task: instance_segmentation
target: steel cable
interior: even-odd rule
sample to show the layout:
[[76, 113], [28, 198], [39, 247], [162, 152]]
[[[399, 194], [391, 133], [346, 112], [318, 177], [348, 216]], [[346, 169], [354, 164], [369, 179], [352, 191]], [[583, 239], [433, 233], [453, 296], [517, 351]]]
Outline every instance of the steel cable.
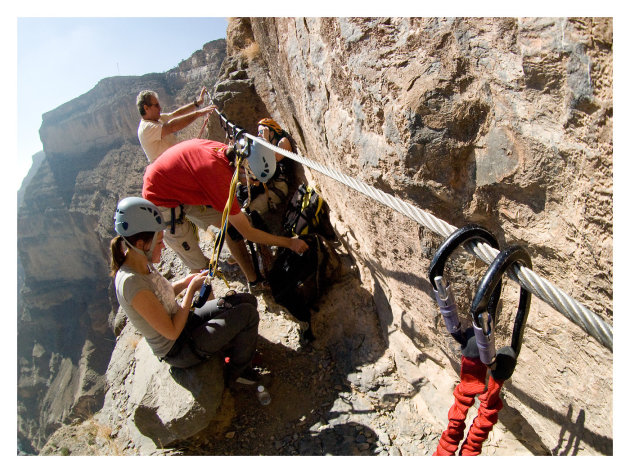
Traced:
[[[509, 277], [555, 309], [596, 339], [601, 344], [612, 352], [613, 348], [612, 333], [612, 327], [589, 309], [553, 285], [547, 280], [526, 267], [516, 263], [506, 272]], [[457, 228], [412, 205], [347, 175], [292, 152], [287, 151], [248, 133], [244, 133], [248, 138], [261, 144], [272, 150], [321, 173], [383, 204], [404, 215], [445, 238], [454, 232]], [[479, 242], [473, 242], [463, 245], [467, 250], [489, 265], [500, 252], [485, 243]]]
[[[613, 352], [612, 327], [593, 312], [542, 277], [517, 262], [505, 273], [513, 280], [558, 311], [593, 337], [602, 345]], [[257, 137], [245, 132], [244, 136], [278, 153], [327, 176], [406, 216], [444, 238], [446, 238], [458, 228], [408, 203], [336, 170], [323, 165], [305, 157], [283, 149]], [[489, 265], [500, 252], [484, 242], [470, 242], [463, 246], [468, 251]], [[234, 126], [219, 110], [215, 110], [228, 134], [229, 125]]]

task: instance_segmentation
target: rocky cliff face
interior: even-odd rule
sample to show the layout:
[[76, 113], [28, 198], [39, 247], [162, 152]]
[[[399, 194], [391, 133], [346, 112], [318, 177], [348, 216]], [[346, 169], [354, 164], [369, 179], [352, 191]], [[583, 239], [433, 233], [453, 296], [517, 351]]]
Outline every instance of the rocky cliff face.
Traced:
[[[458, 227], [473, 221], [491, 229], [502, 243], [522, 243], [532, 255], [535, 270], [612, 324], [612, 21], [608, 19], [409, 19], [255, 18], [230, 22], [227, 50], [251, 57], [247, 70], [268, 110], [295, 138], [302, 154], [397, 196]], [[364, 282], [372, 287], [385, 338], [398, 355], [399, 369], [405, 366], [428, 379], [418, 396], [426, 399], [451, 396], [452, 383], [442, 387], [431, 372], [455, 379], [459, 360], [443, 330], [426, 277], [429, 263], [441, 240], [417, 224], [314, 172], [312, 177], [331, 206], [339, 231], [361, 264]], [[513, 431], [534, 430], [545, 445], [555, 445], [565, 431], [579, 432], [585, 453], [612, 453], [612, 354], [542, 301], [534, 298], [517, 370], [505, 389], [505, 400], [513, 415], [505, 421]], [[455, 260], [451, 268], [461, 313], [467, 313], [473, 289], [486, 267], [464, 257]], [[507, 285], [497, 343], [505, 343], [516, 303], [517, 287]]]
[[[76, 418], [85, 418], [102, 406], [105, 389], [104, 375], [116, 339], [108, 325], [108, 316], [117, 311], [108, 273], [112, 210], [120, 197], [140, 194], [146, 159], [137, 141], [138, 113], [134, 99], [140, 90], [148, 88], [158, 91], [165, 111], [191, 101], [205, 84], [211, 91], [225, 56], [225, 39], [206, 44], [190, 58], [164, 74], [151, 74], [140, 77], [115, 77], [102, 80], [94, 89], [44, 115], [40, 133], [46, 157], [22, 187], [23, 201], [18, 210], [18, 263], [23, 275], [18, 300], [18, 440], [26, 452], [36, 452], [50, 434], [62, 424]], [[186, 132], [198, 134], [200, 123]]]
[[[213, 94], [229, 118], [251, 132], [258, 117], [271, 114], [294, 138], [301, 154], [397, 196], [458, 227], [473, 221], [491, 229], [502, 243], [521, 243], [530, 251], [536, 271], [612, 324], [612, 23], [611, 19], [239, 18], [229, 20], [227, 50]], [[130, 131], [96, 117], [110, 113], [82, 97], [67, 112], [41, 131], [68, 123], [67, 139], [51, 136], [46, 160], [25, 194], [25, 210], [20, 212], [20, 250], [28, 292], [42, 297], [22, 297], [19, 311], [21, 332], [19, 362], [20, 433], [31, 439], [71, 418], [81, 384], [102, 396], [102, 387], [84, 382], [77, 360], [110, 334], [103, 321], [113, 305], [106, 281], [106, 247], [113, 205], [121, 194], [139, 192], [145, 159], [135, 142], [136, 116], [122, 104], [121, 116], [128, 116]], [[445, 422], [459, 368], [459, 352], [443, 328], [426, 276], [431, 258], [442, 240], [416, 223], [308, 169], [305, 176], [318, 187], [331, 208], [333, 223], [344, 247], [355, 260], [361, 275], [361, 294], [326, 302], [313, 319], [316, 332], [345, 379], [333, 382], [335, 423], [362, 411], [396, 416], [389, 445], [424, 430], [421, 449], [400, 451], [412, 454], [432, 452]], [[533, 297], [525, 338], [515, 374], [504, 386], [504, 407], [494, 431], [492, 447], [497, 454], [612, 454], [612, 354], [544, 302]], [[468, 313], [472, 295], [486, 266], [462, 251], [446, 267], [455, 287], [460, 314]], [[206, 73], [198, 54], [166, 74], [192, 97]], [[498, 347], [506, 343], [518, 297], [518, 285], [508, 282], [497, 329]], [[159, 74], [142, 78], [160, 92], [163, 103], [181, 103], [173, 85]], [[110, 407], [133, 395], [124, 386], [133, 382], [125, 377], [106, 394]], [[77, 146], [86, 153], [82, 161], [66, 144], [85, 120], [92, 123]], [[130, 426], [113, 409], [100, 413], [122, 431]], [[58, 315], [79, 314], [83, 325], [68, 322], [64, 330], [58, 329]], [[52, 386], [66, 386], [66, 398], [38, 394]], [[96, 250], [103, 254], [96, 271], [89, 272], [86, 262]], [[62, 251], [73, 258], [57, 258], [59, 269], [38, 268]], [[102, 295], [98, 302], [72, 290], [84, 286]], [[48, 214], [57, 218], [54, 232], [36, 222]], [[72, 228], [78, 237], [96, 230], [97, 236], [80, 238], [81, 244], [68, 244]], [[329, 417], [313, 426], [322, 436], [333, 423]], [[55, 419], [46, 419], [40, 405], [54, 406]], [[61, 351], [62, 335], [80, 341]], [[377, 317], [382, 341], [372, 333]], [[113, 368], [126, 366], [123, 359], [110, 362]], [[265, 313], [268, 325], [283, 324]], [[117, 346], [117, 353], [132, 353], [128, 346]], [[78, 119], [87, 106], [92, 108], [88, 118]], [[350, 383], [353, 394], [336, 390]], [[100, 146], [101, 159], [89, 157]], [[347, 304], [366, 299], [353, 310]], [[131, 103], [139, 87], [129, 91]], [[92, 277], [86, 283], [74, 274]], [[36, 417], [25, 414], [34, 405]], [[213, 124], [212, 138], [221, 134]], [[372, 317], [372, 298], [378, 314]]]

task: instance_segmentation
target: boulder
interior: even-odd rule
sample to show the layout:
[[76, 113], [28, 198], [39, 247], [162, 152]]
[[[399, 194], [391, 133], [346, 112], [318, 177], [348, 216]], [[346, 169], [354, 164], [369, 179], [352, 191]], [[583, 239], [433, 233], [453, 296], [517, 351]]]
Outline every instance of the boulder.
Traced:
[[[144, 337], [140, 336], [131, 323], [127, 324], [118, 339], [107, 372], [108, 390], [103, 408], [99, 414], [101, 422], [108, 421], [119, 437], [128, 438], [138, 446], [152, 449], [165, 447], [194, 435], [209, 425], [221, 403], [224, 386], [222, 360], [218, 356], [189, 369], [172, 368], [153, 354]], [[147, 439], [151, 440], [153, 445], [147, 443]]]

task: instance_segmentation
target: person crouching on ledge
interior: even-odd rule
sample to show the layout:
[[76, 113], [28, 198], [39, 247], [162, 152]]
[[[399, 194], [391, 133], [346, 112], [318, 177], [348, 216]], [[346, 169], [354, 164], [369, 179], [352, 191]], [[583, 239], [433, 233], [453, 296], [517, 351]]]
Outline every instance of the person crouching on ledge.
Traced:
[[[116, 236], [111, 243], [112, 258], [111, 267], [117, 299], [133, 325], [144, 337], [155, 355], [173, 367], [184, 368], [195, 366], [216, 354], [230, 358], [225, 375], [228, 386], [234, 383], [253, 384], [258, 382], [258, 374], [250, 365], [255, 352], [258, 332], [259, 317], [256, 298], [250, 294], [230, 292], [223, 298], [209, 300], [200, 308], [192, 309], [194, 293], [200, 289], [208, 271], [192, 274], [181, 280], [171, 283], [152, 266], [159, 262], [163, 247], [163, 231], [165, 227], [160, 212], [154, 204], [139, 197], [126, 197], [117, 204], [114, 220]], [[180, 306], [175, 296], [186, 289]]]

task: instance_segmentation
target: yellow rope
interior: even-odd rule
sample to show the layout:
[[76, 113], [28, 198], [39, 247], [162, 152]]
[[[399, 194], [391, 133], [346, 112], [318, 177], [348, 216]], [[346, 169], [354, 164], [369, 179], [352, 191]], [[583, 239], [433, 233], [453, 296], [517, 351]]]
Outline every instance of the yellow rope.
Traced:
[[238, 180], [239, 169], [241, 162], [241, 157], [238, 153], [235, 162], [235, 170], [230, 185], [229, 195], [223, 211], [220, 231], [219, 234], [215, 240], [211, 257], [209, 261], [209, 273], [205, 280], [205, 284], [210, 285], [212, 278], [216, 275], [220, 276], [225, 283], [228, 289], [230, 289], [229, 283], [218, 267], [220, 248], [222, 246], [221, 241], [225, 239], [225, 234], [227, 231], [227, 222], [230, 210], [234, 200], [236, 187]]

